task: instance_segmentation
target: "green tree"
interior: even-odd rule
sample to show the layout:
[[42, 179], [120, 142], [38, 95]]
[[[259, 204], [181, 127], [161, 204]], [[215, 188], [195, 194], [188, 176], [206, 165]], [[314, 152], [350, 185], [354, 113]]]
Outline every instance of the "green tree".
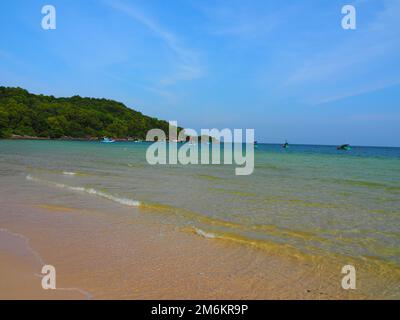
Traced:
[[0, 136], [4, 137], [12, 134], [59, 138], [63, 136], [69, 136], [75, 138], [110, 136], [118, 138], [132, 137], [137, 138], [144, 138], [150, 129], [157, 128], [168, 130], [168, 122], [149, 117], [127, 107], [123, 103], [105, 99], [83, 98], [79, 96], [74, 96], [70, 98], [57, 98], [50, 96], [32, 94], [21, 88], [0, 87]]
[[113, 123], [106, 128], [106, 131], [109, 132], [112, 137], [121, 138], [126, 137], [128, 132], [128, 128], [127, 123], [119, 119], [114, 119]]
[[0, 109], [0, 138], [4, 138], [4, 137], [8, 136], [8, 121], [9, 123], [8, 113], [3, 110]]

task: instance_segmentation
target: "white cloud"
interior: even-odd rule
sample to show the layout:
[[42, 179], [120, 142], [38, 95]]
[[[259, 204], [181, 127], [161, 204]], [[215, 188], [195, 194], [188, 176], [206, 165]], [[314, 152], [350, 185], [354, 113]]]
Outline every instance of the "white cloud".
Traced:
[[[377, 13], [375, 19], [368, 24], [358, 28], [348, 40], [335, 42], [326, 50], [307, 56], [296, 69], [292, 69], [282, 84], [286, 91], [317, 86], [320, 91], [320, 96], [315, 98], [315, 90], [303, 90], [306, 96], [305, 100], [314, 104], [322, 104], [383, 89], [396, 84], [400, 82], [400, 78], [395, 70], [381, 70], [382, 61], [393, 61], [400, 52], [399, 32], [400, 28], [400, 2], [389, 0], [384, 2], [385, 9]], [[362, 12], [361, 3], [358, 12]]]
[[105, 0], [104, 2], [113, 9], [122, 13], [132, 18], [144, 26], [152, 32], [167, 45], [168, 48], [174, 53], [176, 58], [175, 65], [175, 72], [160, 79], [158, 85], [161, 86], [169, 86], [181, 81], [187, 81], [200, 78], [203, 74], [203, 68], [200, 64], [199, 58], [199, 54], [195, 51], [184, 46], [178, 36], [160, 25], [159, 23], [145, 14], [134, 6], [125, 4], [124, 2], [112, 0]]
[[347, 98], [358, 96], [368, 93], [382, 90], [389, 87], [400, 85], [400, 79], [394, 80], [383, 81], [362, 86], [359, 88], [354, 88], [346, 92], [341, 92], [340, 94], [331, 96], [317, 97], [312, 98], [311, 104], [316, 105], [320, 105], [341, 100]]
[[197, 8], [208, 18], [210, 26], [207, 29], [213, 34], [219, 36], [229, 36], [249, 39], [263, 37], [275, 29], [280, 24], [282, 19], [276, 11], [272, 12], [265, 9], [265, 2], [262, 7], [258, 7], [254, 2], [250, 7], [246, 2], [240, 1], [238, 2], [230, 1], [228, 6], [225, 2], [221, 5], [204, 5], [198, 4]]

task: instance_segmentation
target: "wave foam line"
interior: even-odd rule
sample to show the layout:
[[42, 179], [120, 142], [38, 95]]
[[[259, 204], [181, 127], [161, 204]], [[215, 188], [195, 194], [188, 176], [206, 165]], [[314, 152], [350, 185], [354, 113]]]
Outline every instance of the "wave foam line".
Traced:
[[198, 228], [194, 227], [193, 230], [194, 228], [195, 233], [206, 238], [214, 239], [218, 237], [216, 235], [212, 233], [206, 232]]
[[26, 178], [27, 180], [41, 182], [53, 185], [57, 187], [67, 189], [72, 191], [83, 192], [93, 195], [94, 195], [113, 201], [120, 204], [132, 207], [135, 207], [140, 206], [140, 201], [124, 198], [117, 197], [95, 189], [91, 188], [79, 187], [75, 187], [63, 184], [40, 179], [30, 176], [32, 175], [27, 175]]
[[77, 174], [74, 172], [63, 171], [63, 175], [71, 176], [75, 176]]
[[312, 254], [306, 253], [291, 245], [287, 243], [286, 244], [265, 240], [260, 240], [248, 238], [239, 234], [223, 232], [222, 233], [218, 232], [214, 233], [208, 232], [193, 226], [183, 229], [193, 233], [205, 238], [210, 239], [222, 240], [231, 241], [243, 245], [251, 246], [272, 253], [294, 257], [295, 258], [301, 260], [315, 257]]

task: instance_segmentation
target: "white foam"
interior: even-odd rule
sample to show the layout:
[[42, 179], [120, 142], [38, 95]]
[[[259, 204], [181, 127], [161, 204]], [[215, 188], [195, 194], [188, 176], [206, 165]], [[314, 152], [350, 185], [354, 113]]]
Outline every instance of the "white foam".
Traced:
[[53, 182], [45, 180], [43, 180], [30, 176], [32, 175], [27, 175], [26, 178], [28, 180], [41, 182], [53, 185], [57, 187], [67, 189], [73, 191], [80, 192], [84, 192], [89, 194], [98, 196], [127, 206], [134, 207], [140, 206], [140, 201], [135, 200], [126, 198], [123, 198], [112, 195], [106, 193], [92, 188], [78, 187], [70, 186], [65, 184]]
[[194, 228], [194, 229], [196, 233], [197, 234], [206, 238], [208, 238], [212, 239], [216, 238], [216, 235], [212, 233], [206, 232], [198, 228]]
[[126, 198], [122, 198], [111, 195], [91, 188], [89, 189], [83, 188], [83, 191], [88, 193], [91, 194], [99, 196], [118, 203], [128, 206], [139, 206], [140, 204], [140, 202], [139, 201]]
[[65, 171], [64, 170], [63, 175], [73, 176], [77, 174], [74, 172], [69, 172]]

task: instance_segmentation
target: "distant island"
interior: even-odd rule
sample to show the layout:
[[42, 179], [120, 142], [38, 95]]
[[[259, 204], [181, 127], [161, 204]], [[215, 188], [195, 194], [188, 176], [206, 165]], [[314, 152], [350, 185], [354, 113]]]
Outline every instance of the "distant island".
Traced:
[[[140, 112], [129, 108], [122, 103], [106, 99], [87, 98], [76, 96], [65, 98], [58, 98], [51, 96], [33, 94], [22, 88], [0, 86], [0, 138], [24, 138], [59, 139], [80, 139], [91, 140], [106, 137], [127, 140], [144, 140], [148, 131], [154, 128], [158, 128], [168, 132], [169, 122], [144, 115]], [[183, 129], [178, 127], [178, 131]]]

